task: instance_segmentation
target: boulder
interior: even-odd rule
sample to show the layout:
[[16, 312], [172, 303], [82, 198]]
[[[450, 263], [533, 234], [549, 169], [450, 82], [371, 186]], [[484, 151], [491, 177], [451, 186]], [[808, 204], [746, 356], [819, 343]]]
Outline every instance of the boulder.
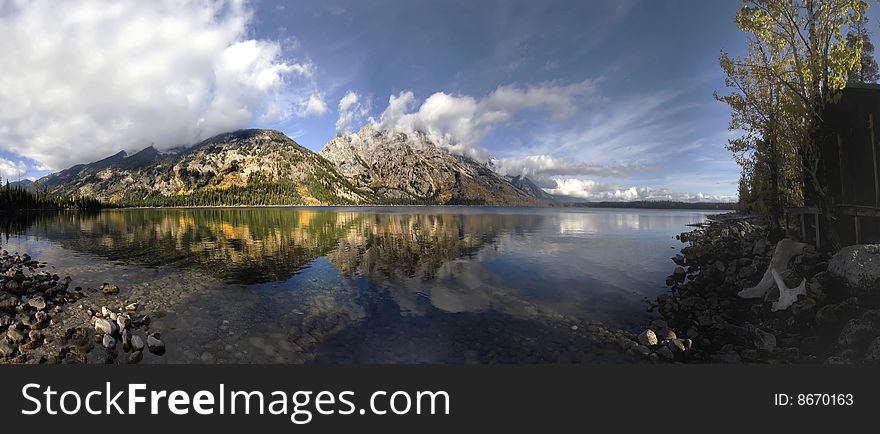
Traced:
[[640, 344], [645, 346], [650, 347], [654, 346], [658, 344], [658, 340], [657, 336], [654, 331], [650, 330], [651, 329], [647, 329], [640, 334], [639, 333], [638, 339]]
[[845, 247], [832, 257], [828, 265], [828, 272], [844, 282], [854, 295], [880, 295], [880, 244], [873, 244], [869, 245], [857, 245]]
[[837, 304], [831, 304], [824, 306], [817, 311], [816, 316], [817, 323], [821, 325], [839, 323], [855, 315], [859, 310], [859, 303], [857, 298], [852, 297]]
[[754, 344], [757, 349], [766, 351], [771, 352], [776, 349], [777, 341], [775, 335], [759, 328], [754, 329]]
[[866, 362], [873, 363], [880, 363], [880, 337], [873, 340], [869, 345], [866, 351], [864, 359]]
[[867, 343], [877, 336], [878, 330], [869, 322], [865, 320], [857, 318], [853, 318], [846, 323], [839, 336], [838, 343], [842, 348], [853, 348]]

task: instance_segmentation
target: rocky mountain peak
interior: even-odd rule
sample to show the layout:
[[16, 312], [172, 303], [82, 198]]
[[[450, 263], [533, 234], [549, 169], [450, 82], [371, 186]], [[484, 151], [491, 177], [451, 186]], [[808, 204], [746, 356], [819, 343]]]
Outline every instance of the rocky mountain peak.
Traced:
[[442, 203], [494, 204], [533, 204], [536, 199], [513, 185], [486, 167], [464, 156], [455, 154], [433, 141], [425, 133], [405, 133], [378, 129], [373, 124], [367, 124], [356, 133], [338, 135], [325, 145], [320, 155], [335, 164], [338, 170], [358, 187], [365, 188], [384, 196], [401, 199]]

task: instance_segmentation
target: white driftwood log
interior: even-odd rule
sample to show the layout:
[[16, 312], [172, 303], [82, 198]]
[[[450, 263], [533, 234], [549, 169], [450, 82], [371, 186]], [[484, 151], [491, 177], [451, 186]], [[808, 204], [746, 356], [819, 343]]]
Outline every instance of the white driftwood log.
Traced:
[[[773, 271], [780, 273], [786, 270], [789, 262], [793, 257], [802, 254], [807, 244], [794, 241], [786, 238], [778, 242], [775, 249], [769, 265], [760, 282], [755, 286], [741, 290], [737, 295], [742, 298], [763, 298], [767, 292], [771, 289], [774, 283]], [[779, 287], [781, 294], [784, 285]]]
[[806, 279], [802, 279], [801, 283], [796, 288], [788, 288], [778, 272], [771, 269], [771, 272], [778, 288], [779, 288], [779, 299], [775, 302], [772, 303], [772, 311], [777, 311], [784, 310], [790, 307], [793, 303], [797, 301], [799, 295], [806, 295]]

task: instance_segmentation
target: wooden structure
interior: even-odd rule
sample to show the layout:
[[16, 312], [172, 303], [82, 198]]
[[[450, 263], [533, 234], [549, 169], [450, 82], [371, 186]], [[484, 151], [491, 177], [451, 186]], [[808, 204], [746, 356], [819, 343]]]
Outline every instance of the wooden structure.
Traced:
[[[845, 88], [839, 101], [829, 106], [824, 116], [824, 125], [820, 135], [820, 143], [823, 158], [819, 176], [828, 188], [835, 210], [836, 222], [835, 227], [844, 245], [868, 243], [880, 243], [880, 157], [880, 85], [868, 84], [851, 84]], [[813, 195], [806, 191], [807, 202], [803, 208], [790, 208], [786, 210], [786, 221], [793, 214], [800, 218], [802, 240], [813, 242], [820, 248], [824, 231], [820, 208], [813, 200]]]

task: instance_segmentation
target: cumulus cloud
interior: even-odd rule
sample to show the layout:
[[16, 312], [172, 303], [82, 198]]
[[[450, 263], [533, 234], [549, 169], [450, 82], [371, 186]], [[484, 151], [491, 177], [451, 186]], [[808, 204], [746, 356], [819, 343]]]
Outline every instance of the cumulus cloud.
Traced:
[[3, 180], [10, 180], [15, 181], [24, 176], [28, 169], [26, 164], [22, 162], [17, 162], [10, 160], [0, 158], [0, 177]]
[[544, 188], [551, 194], [585, 199], [591, 201], [636, 201], [640, 200], [651, 201], [660, 201], [658, 200], [689, 202], [733, 202], [737, 199], [733, 196], [713, 195], [704, 193], [674, 192], [664, 188], [625, 186], [601, 183], [597, 181], [571, 178], [556, 179], [556, 188]]
[[0, 147], [56, 169], [106, 156], [122, 149], [134, 150], [152, 144], [160, 148], [192, 143], [218, 133], [243, 127], [253, 120], [276, 121], [291, 116], [321, 115], [327, 108], [313, 87], [314, 65], [284, 58], [279, 42], [252, 39], [249, 35], [252, 12], [244, 0], [70, 1], [37, 0], [25, 2], [4, 2], [0, 12], [0, 65], [3, 76], [0, 86]]
[[454, 95], [443, 92], [434, 93], [418, 105], [411, 90], [390, 96], [388, 105], [376, 122], [380, 129], [411, 133], [417, 131], [426, 133], [434, 140], [462, 154], [473, 155], [479, 142], [497, 126], [511, 121], [517, 113], [527, 110], [543, 110], [556, 120], [574, 115], [581, 105], [603, 100], [598, 91], [597, 80], [585, 80], [580, 82], [564, 85], [552, 82], [524, 87], [513, 85], [502, 85], [480, 99], [465, 95]]
[[304, 115], [312, 115], [319, 116], [325, 114], [328, 110], [327, 105], [322, 96], [317, 94], [313, 94], [309, 96], [309, 99], [305, 102], [305, 106]]
[[503, 175], [514, 176], [525, 176], [537, 181], [556, 176], [584, 176], [619, 177], [626, 176], [640, 168], [636, 165], [606, 165], [587, 163], [575, 160], [550, 156], [541, 154], [522, 157], [510, 157], [490, 160], [491, 166], [495, 171]]
[[338, 112], [339, 116], [336, 125], [337, 132], [345, 133], [354, 131], [363, 123], [369, 114], [371, 106], [370, 102], [358, 93], [349, 89], [340, 100], [338, 104]]

